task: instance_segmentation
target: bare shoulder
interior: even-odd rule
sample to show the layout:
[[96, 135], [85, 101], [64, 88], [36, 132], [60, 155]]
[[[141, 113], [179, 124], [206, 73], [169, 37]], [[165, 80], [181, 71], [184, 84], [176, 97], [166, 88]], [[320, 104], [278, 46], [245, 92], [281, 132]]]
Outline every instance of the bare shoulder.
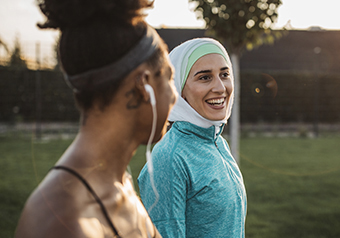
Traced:
[[[47, 177], [32, 194], [26, 203], [17, 227], [16, 238], [43, 238], [47, 237], [52, 238], [58, 237], [69, 238], [86, 237], [90, 238], [113, 237], [114, 233], [97, 202], [84, 186], [77, 180], [65, 173], [57, 175], [47, 176]], [[100, 190], [98, 186], [94, 187], [100, 199], [108, 213], [109, 217], [118, 233], [123, 237], [131, 237], [135, 238], [140, 237], [158, 237], [158, 233], [151, 221], [143, 205], [137, 196], [132, 185], [131, 176], [125, 175], [123, 183], [114, 183], [114, 186], [104, 187]]]
[[[47, 176], [43, 182], [36, 188], [27, 201], [21, 215], [16, 232], [16, 238], [37, 238], [48, 237], [52, 238], [57, 237], [105, 237], [104, 234], [105, 229], [98, 220], [84, 219], [81, 218], [86, 210], [87, 206], [90, 210], [92, 205], [86, 206], [81, 198], [84, 192], [85, 199], [87, 196], [83, 189], [78, 183], [68, 182], [67, 177], [59, 176]], [[93, 230], [97, 231], [94, 234]], [[85, 230], [82, 228], [87, 227]]]

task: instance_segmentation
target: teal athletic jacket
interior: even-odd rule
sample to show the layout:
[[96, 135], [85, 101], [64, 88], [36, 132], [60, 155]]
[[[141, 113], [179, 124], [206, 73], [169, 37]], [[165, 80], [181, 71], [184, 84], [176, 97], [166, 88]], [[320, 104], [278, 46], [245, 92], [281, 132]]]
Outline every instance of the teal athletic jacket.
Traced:
[[[247, 205], [245, 189], [242, 176], [237, 164], [231, 154], [228, 144], [221, 135], [222, 130], [215, 136], [215, 127], [203, 128], [187, 122], [179, 121], [174, 123], [161, 141], [154, 146], [152, 156], [155, 186], [159, 195], [159, 199], [155, 206], [156, 197], [151, 186], [147, 165], [145, 165], [140, 174], [138, 180], [141, 198], [152, 220], [160, 233], [163, 237], [176, 238], [188, 237], [213, 238], [223, 237], [232, 238], [245, 238], [245, 222]], [[148, 210], [153, 206], [152, 211]]]

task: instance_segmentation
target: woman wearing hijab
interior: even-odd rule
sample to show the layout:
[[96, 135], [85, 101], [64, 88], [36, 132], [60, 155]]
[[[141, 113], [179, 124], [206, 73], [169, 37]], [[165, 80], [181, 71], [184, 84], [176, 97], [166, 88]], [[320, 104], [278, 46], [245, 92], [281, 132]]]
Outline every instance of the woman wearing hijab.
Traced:
[[175, 68], [175, 84], [179, 97], [169, 117], [169, 121], [173, 123], [171, 128], [160, 142], [156, 144], [152, 152], [153, 174], [150, 174], [146, 167], [143, 168], [138, 179], [142, 201], [155, 225], [163, 237], [231, 237], [236, 238], [245, 237], [246, 194], [242, 176], [237, 164], [233, 158], [227, 143], [221, 135], [224, 126], [230, 116], [233, 102], [233, 81], [232, 66], [228, 55], [224, 47], [215, 40], [207, 38], [199, 38], [185, 42], [174, 49], [170, 54], [170, 59]]
[[139, 145], [158, 141], [165, 133], [168, 114], [176, 99], [176, 94], [172, 79], [172, 69], [165, 44], [160, 38], [156, 31], [145, 23], [143, 10], [151, 5], [149, 0], [113, 1], [59, 0], [39, 0], [39, 7], [48, 19], [41, 27], [59, 29], [61, 33], [59, 45], [59, 52], [65, 80], [73, 90], [76, 102], [81, 115], [79, 132], [72, 143], [28, 199], [23, 210], [16, 231], [16, 238], [56, 238], [113, 237], [134, 238], [161, 237], [136, 194], [132, 185], [131, 176], [126, 173], [126, 168]]

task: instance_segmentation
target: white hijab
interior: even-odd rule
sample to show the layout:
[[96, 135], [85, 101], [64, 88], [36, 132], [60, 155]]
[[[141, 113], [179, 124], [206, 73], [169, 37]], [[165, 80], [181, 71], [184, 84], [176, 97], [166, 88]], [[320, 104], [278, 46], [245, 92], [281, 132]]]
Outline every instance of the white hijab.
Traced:
[[[175, 105], [170, 113], [168, 120], [173, 122], [176, 121], [184, 121], [189, 122], [196, 125], [204, 128], [208, 128], [215, 125], [215, 132], [218, 133], [222, 124], [226, 124], [227, 121], [230, 116], [234, 98], [234, 93], [231, 94], [229, 100], [227, 108], [226, 116], [223, 120], [217, 121], [208, 120], [202, 116], [191, 107], [181, 96], [188, 74], [194, 62], [195, 62], [201, 57], [207, 54], [214, 53], [218, 53], [222, 55], [225, 59], [227, 64], [231, 71], [231, 76], [232, 86], [234, 89], [234, 79], [232, 71], [232, 65], [228, 54], [223, 46], [217, 41], [213, 39], [207, 38], [198, 38], [189, 40], [178, 46], [171, 51], [169, 55], [171, 61], [175, 69], [174, 82], [179, 96]], [[218, 46], [219, 50], [215, 52], [202, 52], [194, 57], [194, 61], [193, 63], [192, 55], [195, 50], [199, 47], [205, 46], [203, 45], [213, 45]], [[188, 59], [191, 55], [191, 60]]]

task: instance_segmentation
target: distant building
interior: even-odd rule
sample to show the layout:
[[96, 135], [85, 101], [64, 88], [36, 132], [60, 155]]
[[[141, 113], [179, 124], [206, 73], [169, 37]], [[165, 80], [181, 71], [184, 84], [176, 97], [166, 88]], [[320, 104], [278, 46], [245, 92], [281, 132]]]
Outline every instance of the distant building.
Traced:
[[[335, 73], [340, 73], [340, 31], [327, 31], [317, 27], [313, 27], [308, 30], [290, 30], [281, 38], [277, 40], [271, 45], [263, 45], [251, 51], [245, 51], [241, 58], [240, 66], [242, 71], [259, 71], [263, 72], [270, 71], [312, 72]], [[168, 45], [170, 50], [179, 44], [189, 39], [205, 36], [205, 29], [157, 29], [158, 32]]]
[[274, 45], [263, 45], [253, 51], [245, 52], [241, 59], [241, 70], [281, 71], [310, 72], [335, 73], [340, 74], [340, 31], [333, 31], [311, 30], [307, 31], [290, 30], [287, 35], [274, 42]]

